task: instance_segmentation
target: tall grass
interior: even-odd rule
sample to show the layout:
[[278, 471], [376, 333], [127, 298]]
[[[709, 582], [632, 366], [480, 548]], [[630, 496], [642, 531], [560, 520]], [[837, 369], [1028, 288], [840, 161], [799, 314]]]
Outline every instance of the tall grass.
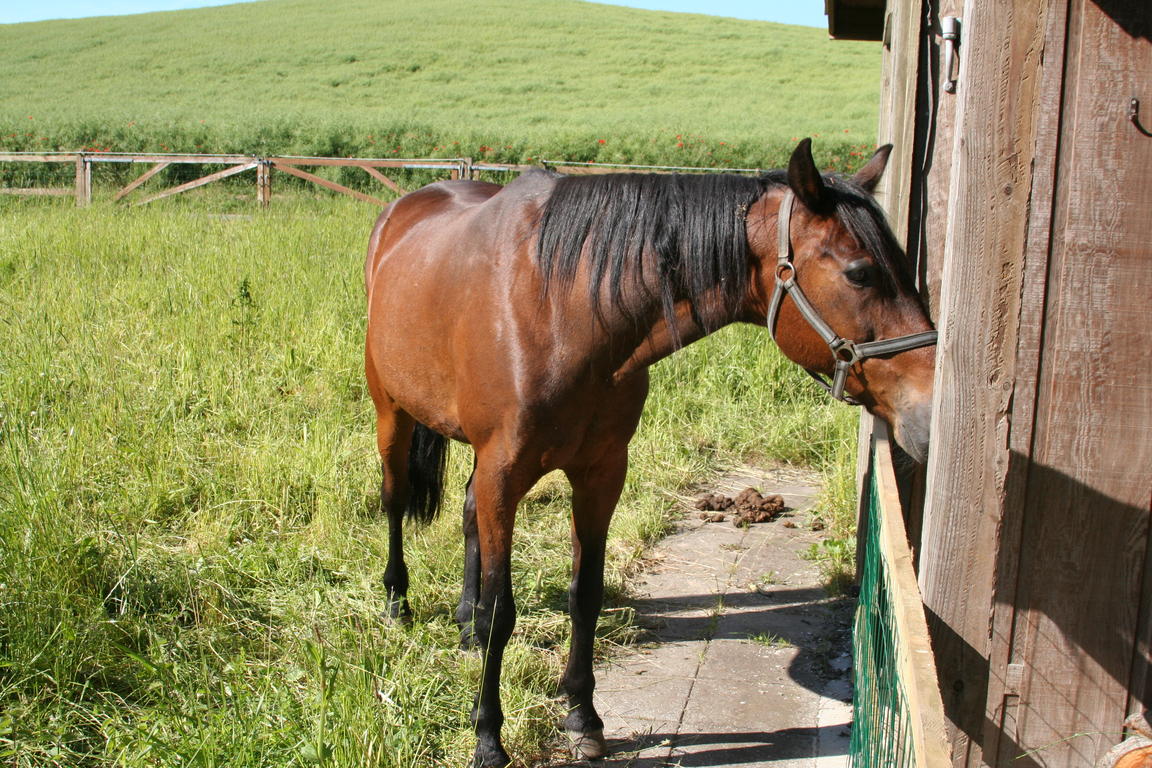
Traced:
[[[453, 513], [407, 537], [416, 623], [408, 630], [381, 622], [386, 527], [376, 512], [378, 472], [361, 364], [363, 309], [360, 262], [374, 210], [356, 202], [302, 200], [249, 215], [215, 215], [176, 201], [149, 209], [90, 208], [14, 200], [0, 209], [0, 737], [0, 761], [13, 766], [461, 766], [473, 747], [467, 714], [479, 672], [477, 659], [458, 653], [452, 615], [463, 554]], [[851, 435], [850, 413], [824, 401], [754, 328], [730, 328], [655, 367], [653, 394], [633, 449], [633, 469], [613, 531], [609, 594], [624, 592], [624, 574], [644, 544], [667, 529], [672, 493], [733, 462], [751, 457], [823, 465]], [[529, 496], [518, 519], [514, 564], [519, 624], [504, 667], [508, 748], [522, 756], [547, 752], [559, 712], [551, 697], [566, 648], [567, 488], [552, 475]], [[461, 448], [453, 452], [448, 509], [459, 509], [469, 456]], [[629, 636], [627, 611], [607, 611], [602, 634], [622, 641]]]

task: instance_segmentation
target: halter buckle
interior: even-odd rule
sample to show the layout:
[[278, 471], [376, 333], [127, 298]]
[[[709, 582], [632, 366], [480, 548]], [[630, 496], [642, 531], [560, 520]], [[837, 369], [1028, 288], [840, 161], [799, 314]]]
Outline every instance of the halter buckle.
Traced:
[[831, 350], [838, 363], [842, 363], [846, 366], [850, 366], [859, 361], [862, 357], [856, 345], [853, 341], [838, 337], [828, 344]]

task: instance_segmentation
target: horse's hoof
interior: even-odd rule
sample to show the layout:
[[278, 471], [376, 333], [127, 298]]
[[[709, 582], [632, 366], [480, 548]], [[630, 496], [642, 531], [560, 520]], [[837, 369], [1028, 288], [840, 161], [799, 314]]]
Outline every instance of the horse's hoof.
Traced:
[[567, 731], [571, 752], [576, 759], [595, 760], [603, 758], [608, 752], [602, 728], [587, 732], [575, 731]]
[[388, 605], [387, 610], [381, 614], [381, 619], [385, 624], [403, 627], [410, 627], [413, 622], [413, 617], [412, 612], [406, 600], [402, 601], [391, 601]]
[[511, 759], [503, 749], [502, 747], [490, 748], [484, 748], [479, 745], [474, 755], [470, 768], [508, 768], [512, 763]]

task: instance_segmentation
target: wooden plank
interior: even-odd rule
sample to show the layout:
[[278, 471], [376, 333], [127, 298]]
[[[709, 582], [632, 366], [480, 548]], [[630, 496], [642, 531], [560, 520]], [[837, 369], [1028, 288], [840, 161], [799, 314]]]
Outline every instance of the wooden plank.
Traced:
[[0, 162], [37, 162], [60, 163], [74, 163], [79, 156], [79, 153], [0, 153]]
[[254, 161], [255, 157], [251, 155], [230, 154], [226, 155], [208, 154], [122, 153], [98, 153], [85, 155], [91, 162], [112, 163], [154, 163], [165, 162], [175, 164], [241, 164]]
[[0, 188], [0, 194], [7, 194], [21, 196], [73, 196], [75, 193], [75, 189], [71, 187], [65, 188]]
[[[568, 175], [579, 174], [591, 175], [596, 174], [627, 173], [631, 171], [625, 167], [565, 165], [550, 164], [549, 168], [559, 173]], [[647, 172], [658, 172], [656, 171], [644, 171]]]
[[1067, 1], [1049, 4], [1045, 18], [1044, 61], [1040, 68], [1037, 103], [1045, 106], [1037, 115], [1026, 242], [1024, 255], [1014, 380], [1008, 439], [1009, 460], [1005, 472], [1000, 551], [996, 563], [996, 599], [993, 607], [988, 682], [982, 752], [988, 764], [1001, 764], [1022, 752], [1017, 744], [1024, 666], [1011, 639], [1017, 616], [1016, 602], [1021, 552], [1030, 545], [1024, 538], [1024, 512], [1032, 448], [1035, 404], [1042, 347], [1042, 330], [1047, 294], [1047, 281], [1062, 99], [1067, 20]]
[[256, 167], [257, 162], [252, 161], [216, 172], [159, 193], [137, 202], [133, 205], [142, 205], [187, 191], [240, 173]]
[[277, 169], [332, 190], [346, 194], [362, 201], [374, 203], [381, 206], [387, 206], [386, 202], [310, 173], [288, 164], [284, 164], [277, 160], [273, 162], [273, 167]]
[[439, 169], [448, 170], [458, 167], [459, 161], [455, 160], [425, 159], [399, 160], [355, 158], [276, 156], [267, 158], [278, 166], [286, 165], [297, 166], [346, 166], [384, 168], [427, 169]]
[[271, 166], [270, 162], [266, 160], [261, 160], [257, 166], [257, 200], [262, 207], [267, 207], [270, 205], [272, 192], [271, 175]]
[[77, 155], [75, 162], [75, 197], [77, 206], [82, 207], [90, 205], [91, 201], [91, 166], [83, 155]]
[[878, 538], [880, 553], [887, 566], [890, 604], [896, 619], [898, 679], [903, 680], [911, 721], [910, 725], [916, 766], [920, 768], [948, 768], [952, 763], [945, 718], [931, 642], [903, 519], [903, 511], [893, 465], [887, 426], [878, 419], [875, 427], [876, 445], [873, 471], [879, 500]]
[[[1126, 100], [1148, 88], [1147, 72], [1152, 71], [1152, 42], [1133, 31], [1150, 28], [1152, 5], [1136, 0], [1105, 4], [1076, 0], [1068, 3], [1067, 40], [1054, 198], [1051, 208], [1046, 287], [1029, 472], [1023, 501], [1022, 542], [1014, 603], [1018, 606], [1011, 637], [1012, 661], [1023, 669], [1016, 732], [1018, 750], [1035, 750], [1047, 765], [1091, 765], [1118, 740], [1131, 697], [1129, 685], [1144, 699], [1147, 661], [1138, 648], [1149, 636], [1146, 583], [1152, 485], [1152, 385], [1146, 373], [1146, 356], [1131, 353], [1152, 343], [1147, 306], [1152, 267], [1147, 245], [1152, 235], [1152, 189], [1145, 174], [1152, 165], [1152, 144], [1126, 120]], [[1008, 765], [1018, 754], [1002, 748], [998, 763]]]
[[371, 166], [361, 165], [360, 167], [364, 170], [371, 176], [390, 189], [400, 195], [404, 195], [408, 192], [402, 188], [395, 182], [381, 173]]
[[1007, 471], [1011, 460], [1007, 447], [1012, 400], [1024, 246], [1039, 92], [1038, 73], [1043, 47], [1047, 0], [1013, 0], [1001, 3], [967, 3], [958, 87], [944, 264], [941, 280], [932, 448], [929, 458], [919, 578], [928, 611], [956, 766], [983, 766], [992, 613]]
[[886, 171], [877, 189], [877, 197], [888, 214], [895, 234], [901, 245], [906, 245], [907, 239], [909, 193], [917, 121], [915, 111], [922, 8], [922, 0], [903, 0], [888, 4], [885, 26], [885, 44], [882, 56], [881, 104], [878, 143], [893, 143], [893, 148]]
[[162, 170], [171, 164], [167, 162], [161, 162], [156, 164], [136, 179], [117, 192], [113, 198], [113, 202], [117, 202], [129, 194]]

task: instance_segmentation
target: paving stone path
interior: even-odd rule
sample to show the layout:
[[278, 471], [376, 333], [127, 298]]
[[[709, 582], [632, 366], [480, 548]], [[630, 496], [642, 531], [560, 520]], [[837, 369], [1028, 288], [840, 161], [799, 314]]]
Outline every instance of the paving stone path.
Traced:
[[654, 565], [643, 576], [633, 605], [649, 633], [638, 649], [598, 669], [596, 699], [611, 750], [610, 757], [596, 764], [604, 768], [723, 767], [844, 768], [850, 729], [850, 601], [827, 599], [815, 563], [801, 556], [821, 539], [808, 525], [816, 493], [815, 476], [790, 470], [737, 473], [718, 484], [717, 491], [733, 496], [748, 485], [783, 496], [789, 510], [779, 519], [740, 530], [729, 522], [703, 523], [693, 512], [678, 532], [661, 543], [653, 553]]

